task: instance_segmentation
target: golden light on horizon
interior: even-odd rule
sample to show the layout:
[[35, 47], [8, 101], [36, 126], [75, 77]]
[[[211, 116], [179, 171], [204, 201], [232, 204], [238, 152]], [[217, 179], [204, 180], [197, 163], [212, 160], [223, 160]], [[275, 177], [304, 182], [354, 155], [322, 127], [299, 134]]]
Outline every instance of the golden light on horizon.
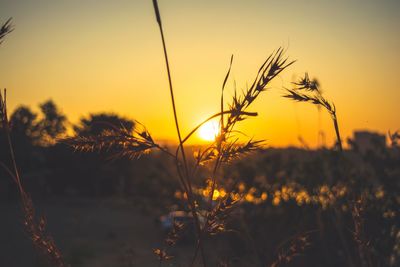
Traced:
[[219, 132], [219, 123], [216, 121], [210, 121], [206, 123], [199, 128], [198, 135], [200, 138], [201, 139], [205, 141], [214, 141], [217, 136], [218, 136]]
[[[332, 146], [336, 141], [329, 114], [323, 114], [319, 121], [315, 108], [303, 103], [294, 103], [282, 97], [282, 88], [290, 88], [306, 71], [319, 80], [327, 98], [336, 104], [342, 139], [347, 140], [357, 130], [367, 130], [382, 133], [399, 129], [397, 100], [400, 95], [398, 70], [400, 37], [398, 33], [400, 1], [368, 1], [366, 5], [351, 1], [314, 1], [311, 6], [304, 1], [282, 1], [274, 2], [254, 0], [247, 1], [160, 1], [165, 28], [179, 118], [183, 133], [190, 132], [199, 121], [219, 110], [220, 88], [226, 74], [230, 56], [234, 55], [231, 73], [225, 88], [226, 105], [237, 87], [238, 92], [251, 83], [258, 69], [271, 52], [281, 46], [285, 48], [289, 60], [298, 60], [271, 82], [270, 90], [264, 93], [252, 104], [250, 111], [258, 112], [259, 116], [239, 124], [238, 129], [258, 139], [266, 139], [272, 147], [300, 146], [319, 147], [319, 132], [325, 132], [327, 146]], [[176, 143], [176, 130], [173, 125], [169, 95], [162, 47], [151, 1], [58, 1], [45, 0], [41, 1], [3, 1], [0, 11], [0, 23], [12, 15], [15, 29], [0, 46], [0, 87], [9, 89], [9, 107], [10, 113], [22, 104], [36, 110], [39, 104], [51, 97], [72, 124], [79, 123], [80, 118], [90, 113], [111, 112], [143, 122], [156, 139]], [[198, 134], [187, 143], [210, 142], [215, 138], [215, 134]], [[288, 13], [284, 23], [279, 23]]]

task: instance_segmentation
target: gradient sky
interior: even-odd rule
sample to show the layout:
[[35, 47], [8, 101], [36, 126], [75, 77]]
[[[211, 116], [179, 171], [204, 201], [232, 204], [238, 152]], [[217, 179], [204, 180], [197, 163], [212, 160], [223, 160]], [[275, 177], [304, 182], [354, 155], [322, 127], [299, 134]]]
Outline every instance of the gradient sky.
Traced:
[[[391, 0], [374, 1], [370, 0], [314, 1], [299, 0], [275, 1], [210, 1], [191, 1], [159, 0], [166, 36], [180, 121], [185, 133], [206, 117], [218, 111], [221, 85], [229, 64], [230, 55], [234, 53], [234, 62], [225, 98], [230, 99], [235, 83], [240, 90], [252, 82], [259, 66], [272, 51], [280, 46], [286, 47], [288, 57], [298, 61], [276, 79], [270, 90], [261, 95], [251, 110], [259, 113], [259, 117], [250, 119], [239, 128], [250, 136], [265, 139], [271, 146], [298, 145], [297, 135], [301, 135], [311, 145], [317, 144], [318, 114], [316, 107], [307, 104], [291, 102], [281, 97], [284, 86], [288, 87], [306, 71], [319, 80], [326, 97], [336, 104], [342, 135], [349, 137], [354, 129], [369, 129], [384, 133], [400, 128], [399, 110], [400, 90], [400, 29], [400, 1]], [[100, 0], [71, 0], [67, 1], [47, 0], [0, 0], [0, 22], [13, 17], [15, 30], [0, 47], [0, 87], [8, 88], [10, 109], [24, 103], [37, 110], [38, 104], [52, 98], [72, 122], [77, 122], [80, 117], [90, 112], [111, 111], [136, 119], [145, 124], [155, 138], [176, 139], [162, 48], [151, 0], [110, 1]], [[329, 116], [324, 114], [321, 120], [329, 144], [333, 143], [333, 131]]]

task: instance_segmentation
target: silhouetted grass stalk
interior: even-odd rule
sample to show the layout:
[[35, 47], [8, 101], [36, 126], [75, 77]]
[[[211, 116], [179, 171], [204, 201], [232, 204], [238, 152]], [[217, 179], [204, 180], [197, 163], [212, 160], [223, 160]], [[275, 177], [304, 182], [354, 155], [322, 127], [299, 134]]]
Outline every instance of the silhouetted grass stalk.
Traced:
[[[181, 181], [183, 185], [187, 184], [186, 192], [188, 197], [189, 203], [195, 223], [197, 229], [198, 241], [198, 245], [201, 251], [203, 261], [203, 265], [206, 266], [206, 262], [205, 255], [202, 243], [201, 228], [197, 212], [195, 203], [193, 197], [193, 193], [187, 163], [185, 152], [180, 131], [175, 101], [171, 75], [170, 70], [168, 57], [164, 35], [163, 31], [162, 22], [158, 6], [157, 0], [153, 0], [153, 4], [155, 12], [157, 22], [159, 26], [163, 47], [167, 71], [170, 92], [173, 111], [175, 124], [179, 142], [180, 151], [182, 156], [183, 164], [185, 175], [183, 179], [181, 177]], [[179, 171], [180, 167], [179, 165], [178, 158], [176, 158], [176, 163], [179, 175], [182, 176]]]
[[[218, 170], [224, 162], [228, 162], [233, 158], [257, 149], [262, 141], [248, 141], [245, 145], [241, 146], [237, 144], [238, 138], [234, 137], [234, 141], [230, 141], [233, 136], [235, 124], [243, 120], [248, 116], [257, 116], [257, 112], [247, 112], [246, 110], [253, 102], [257, 98], [261, 92], [265, 91], [268, 84], [274, 78], [282, 71], [295, 62], [293, 60], [287, 63], [287, 59], [282, 59], [284, 49], [280, 48], [275, 52], [270, 55], [261, 66], [251, 87], [244, 91], [242, 95], [238, 95], [236, 91], [232, 103], [229, 108], [229, 112], [224, 111], [223, 99], [224, 89], [229, 76], [233, 59], [232, 55], [229, 68], [222, 85], [221, 94], [220, 129], [219, 134], [215, 139], [214, 143], [208, 148], [205, 151], [211, 148], [209, 155], [215, 161], [211, 173], [211, 183], [210, 192], [208, 198], [208, 206], [205, 226], [202, 232], [203, 235], [208, 231], [212, 233], [220, 231], [224, 229], [224, 222], [219, 222], [218, 216], [226, 217], [224, 214], [227, 208], [230, 209], [232, 205], [224, 206], [224, 208], [219, 210], [221, 202], [213, 210], [213, 201], [217, 180], [217, 174]], [[197, 126], [190, 132], [189, 136], [195, 132], [201, 126]], [[199, 246], [197, 246], [192, 263], [193, 265]], [[215, 114], [205, 121], [218, 116], [219, 115]], [[225, 124], [224, 114], [228, 115]], [[202, 159], [203, 153], [199, 159], [200, 163]]]
[[342, 144], [342, 142], [340, 134], [338, 122], [336, 114], [336, 112], [334, 112], [332, 116], [334, 125], [335, 132], [336, 134], [337, 142], [339, 150], [339, 151], [343, 151]]
[[[251, 139], [245, 143], [239, 143], [239, 139], [236, 134], [244, 134], [234, 129], [237, 123], [250, 117], [257, 116], [256, 112], [246, 111], [262, 92], [266, 90], [269, 83], [286, 68], [295, 62], [283, 57], [284, 50], [279, 48], [270, 55], [263, 63], [259, 69], [252, 85], [241, 93], [235, 92], [231, 102], [224, 111], [224, 89], [229, 76], [233, 60], [232, 55], [229, 68], [222, 85], [220, 111], [209, 117], [195, 127], [183, 139], [180, 130], [168, 57], [160, 13], [157, 0], [153, 0], [153, 4], [156, 18], [160, 31], [167, 71], [171, 99], [175, 125], [179, 143], [174, 155], [161, 147], [154, 141], [146, 129], [144, 131], [120, 129], [114, 127], [110, 130], [106, 130], [99, 134], [91, 136], [78, 136], [65, 139], [66, 143], [70, 144], [75, 150], [87, 152], [96, 150], [113, 152], [118, 157], [127, 156], [131, 158], [136, 158], [154, 148], [160, 149], [168, 155], [173, 156], [180, 184], [185, 196], [184, 201], [192, 215], [197, 237], [194, 253], [191, 263], [191, 267], [195, 264], [199, 249], [202, 256], [203, 266], [207, 265], [203, 245], [206, 234], [214, 235], [226, 231], [227, 217], [239, 201], [236, 193], [234, 198], [232, 192], [228, 192], [224, 198], [220, 198], [213, 206], [214, 191], [217, 185], [218, 171], [222, 165], [260, 148], [262, 141], [255, 141]], [[184, 146], [185, 142], [205, 123], [215, 118], [220, 118], [220, 132], [213, 142], [206, 149], [201, 148], [195, 158], [196, 162], [190, 172]], [[199, 217], [204, 215], [199, 213], [201, 202], [195, 202], [191, 181], [200, 166], [212, 161], [211, 178], [208, 185], [211, 190], [206, 197], [205, 222], [204, 226], [200, 225]], [[162, 249], [158, 248], [153, 251], [159, 258], [160, 262], [172, 258], [166, 253], [167, 248]], [[165, 242], [168, 247], [176, 242]], [[176, 235], [172, 233], [175, 239]]]
[[[12, 171], [4, 163], [0, 162], [0, 164], [11, 177], [17, 185], [22, 205], [22, 209], [24, 214], [24, 225], [26, 230], [30, 236], [34, 246], [55, 266], [60, 267], [66, 267], [66, 265], [59, 250], [50, 236], [46, 234], [46, 229], [45, 220], [42, 216], [39, 220], [39, 223], [36, 222], [36, 218], [35, 211], [32, 200], [29, 195], [25, 191], [21, 181], [11, 138], [10, 124], [8, 119], [7, 108], [7, 92], [5, 88], [3, 94], [0, 90], [0, 120], [2, 127], [2, 129], [5, 133], [12, 166]], [[0, 44], [4, 41], [4, 37], [14, 30], [11, 21], [10, 17], [2, 26], [0, 29]]]
[[13, 18], [9, 18], [2, 26], [0, 29], [0, 43], [1, 45], [4, 40], [5, 36], [12, 32], [14, 29], [11, 23], [12, 19]]
[[[278, 254], [277, 259], [269, 266], [272, 267], [285, 266], [291, 262], [292, 262], [294, 258], [300, 256], [310, 245], [310, 234], [316, 231], [310, 231], [308, 232], [302, 233], [295, 236], [291, 238], [286, 242], [285, 241], [283, 246], [279, 249], [280, 251]], [[288, 247], [284, 247], [285, 243], [289, 243], [288, 244]]]
[[53, 266], [60, 267], [66, 267], [66, 265], [59, 250], [54, 241], [46, 232], [46, 223], [44, 217], [39, 218], [39, 223], [36, 222], [36, 216], [34, 206], [32, 200], [23, 187], [17, 165], [13, 146], [11, 138], [11, 132], [8, 119], [7, 110], [7, 99], [6, 88], [3, 94], [0, 90], [0, 119], [2, 124], [2, 128], [5, 134], [10, 155], [11, 164], [13, 169], [11, 170], [3, 163], [0, 164], [13, 179], [17, 185], [22, 205], [22, 209], [24, 214], [24, 225], [26, 230], [30, 236], [34, 246], [40, 251]]
[[[288, 93], [283, 97], [289, 98], [295, 101], [300, 102], [307, 102], [311, 103], [315, 105], [324, 107], [330, 114], [332, 119], [336, 137], [336, 144], [339, 150], [339, 151], [343, 151], [342, 142], [339, 129], [338, 121], [336, 113], [336, 109], [335, 104], [331, 102], [324, 98], [319, 88], [319, 84], [317, 80], [310, 80], [307, 72], [304, 77], [300, 81], [293, 83], [296, 87], [293, 89], [286, 89]], [[304, 90], [306, 93], [299, 92]]]
[[[337, 117], [335, 104], [331, 102], [324, 98], [320, 89], [319, 83], [316, 79], [310, 80], [308, 73], [305, 73], [304, 77], [297, 82], [293, 83], [296, 87], [293, 89], [286, 89], [288, 93], [285, 97], [293, 100], [299, 102], [306, 102], [325, 108], [331, 116], [333, 124], [336, 137], [336, 143], [337, 149], [341, 152], [343, 151], [342, 142]], [[349, 246], [342, 229], [342, 217], [340, 212], [334, 207], [334, 213], [332, 216], [336, 222], [335, 226], [337, 230], [338, 235], [343, 247], [346, 255], [349, 266], [354, 266], [353, 260], [351, 255]]]

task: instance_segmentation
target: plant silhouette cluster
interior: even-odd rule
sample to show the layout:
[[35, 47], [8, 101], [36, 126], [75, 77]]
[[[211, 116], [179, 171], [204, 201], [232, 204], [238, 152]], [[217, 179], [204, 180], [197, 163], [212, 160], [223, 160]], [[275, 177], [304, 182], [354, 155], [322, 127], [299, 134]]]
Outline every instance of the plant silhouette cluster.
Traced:
[[[63, 140], [76, 150], [83, 151], [112, 151], [116, 157], [125, 156], [132, 158], [136, 158], [152, 149], [158, 149], [174, 158], [181, 187], [186, 197], [186, 203], [192, 215], [197, 235], [197, 243], [192, 261], [194, 265], [199, 248], [202, 256], [203, 264], [206, 265], [206, 258], [203, 245], [206, 234], [214, 234], [225, 230], [224, 224], [229, 212], [234, 205], [235, 201], [229, 201], [230, 193], [225, 200], [219, 201], [213, 209], [213, 196], [219, 170], [222, 165], [251, 152], [258, 150], [262, 145], [262, 141], [250, 140], [243, 144], [239, 142], [234, 125], [250, 116], [257, 116], [256, 112], [247, 111], [251, 105], [267, 87], [273, 79], [293, 63], [284, 57], [284, 50], [280, 48], [268, 57], [260, 67], [252, 85], [240, 94], [236, 91], [226, 111], [224, 107], [224, 89], [227, 82], [232, 64], [232, 56], [229, 69], [222, 86], [221, 101], [221, 110], [197, 126], [187, 135], [183, 139], [180, 131], [174, 96], [169, 63], [160, 14], [157, 1], [153, 1], [157, 21], [159, 25], [163, 44], [175, 122], [179, 144], [175, 154], [164, 149], [154, 141], [147, 130], [141, 132], [135, 131], [131, 133], [124, 129], [116, 127], [112, 130], [106, 131], [94, 136], [78, 136]], [[196, 164], [191, 170], [185, 152], [184, 144], [203, 124], [212, 119], [220, 117], [220, 131], [214, 142], [208, 147], [196, 153]], [[195, 198], [192, 182], [198, 167], [206, 163], [213, 165], [211, 173], [211, 188], [205, 210]], [[169, 258], [161, 248], [154, 251], [162, 261]], [[203, 208], [206, 214], [200, 214]], [[205, 217], [205, 223], [201, 223]]]
[[293, 89], [286, 89], [288, 93], [284, 97], [291, 99], [298, 102], [308, 102], [321, 107], [325, 108], [329, 113], [331, 115], [334, 126], [337, 139], [337, 146], [340, 151], [343, 151], [342, 144], [342, 140], [341, 140], [339, 128], [335, 105], [326, 99], [322, 94], [319, 83], [316, 79], [310, 80], [308, 73], [304, 73], [306, 75], [297, 82], [293, 83], [296, 87]]
[[[252, 105], [271, 84], [273, 80], [295, 62], [286, 58], [284, 48], [278, 48], [262, 63], [251, 86], [240, 92], [236, 91], [229, 102], [225, 100], [224, 93], [233, 63], [233, 55], [221, 88], [221, 98], [219, 110], [202, 122], [185, 135], [181, 132], [161, 16], [157, 0], [153, 0], [154, 11], [161, 35], [178, 144], [175, 151], [161, 145], [151, 135], [145, 126], [136, 121], [130, 121], [115, 115], [93, 114], [74, 127], [76, 136], [65, 137], [67, 119], [57, 109], [54, 103], [49, 101], [39, 106], [45, 118], [37, 122], [37, 117], [26, 107], [19, 107], [9, 119], [7, 113], [6, 91], [0, 93], [0, 112], [1, 128], [6, 138], [12, 168], [0, 161], [0, 165], [12, 178], [17, 187], [24, 217], [24, 225], [34, 246], [55, 266], [67, 266], [60, 251], [46, 229], [45, 217], [37, 217], [31, 197], [27, 194], [20, 177], [11, 136], [42, 147], [59, 148], [56, 143], [66, 144], [78, 152], [96, 152], [107, 154], [114, 160], [139, 160], [152, 151], [157, 151], [174, 163], [175, 169], [171, 176], [176, 179], [179, 188], [174, 188], [191, 222], [180, 222], [175, 220], [162, 245], [153, 249], [160, 266], [166, 261], [174, 259], [172, 248], [177, 245], [186, 230], [193, 230], [195, 236], [193, 251], [188, 266], [196, 266], [200, 254], [203, 266], [211, 266], [207, 246], [210, 239], [234, 232], [236, 251], [243, 250], [241, 246], [252, 247], [257, 265], [276, 267], [291, 264], [308, 250], [316, 250], [311, 246], [322, 236], [333, 238], [341, 247], [341, 256], [349, 266], [374, 266], [378, 261], [371, 239], [368, 235], [368, 220], [383, 212], [383, 217], [389, 221], [397, 218], [393, 207], [399, 203], [395, 196], [398, 185], [393, 182], [396, 172], [399, 132], [389, 134], [393, 150], [383, 150], [382, 154], [349, 155], [343, 150], [335, 104], [324, 97], [318, 81], [310, 78], [307, 72], [283, 97], [299, 102], [307, 102], [325, 109], [331, 116], [335, 131], [338, 151], [324, 150], [315, 152], [311, 163], [293, 163], [291, 157], [285, 163], [280, 155], [270, 158], [265, 153], [258, 160], [272, 161], [270, 169], [262, 170], [273, 178], [268, 177], [268, 183], [257, 180], [257, 169], [237, 160], [247, 156], [250, 160], [253, 152], [262, 151], [264, 141], [250, 139], [242, 141], [244, 134], [236, 130], [238, 123], [259, 114], [251, 109]], [[211, 144], [197, 149], [192, 158], [187, 153], [189, 147], [185, 144], [201, 126], [213, 119], [219, 119], [219, 133]], [[280, 229], [281, 223], [294, 218], [293, 214], [316, 219], [302, 227], [291, 224], [286, 234], [288, 239], [281, 247], [269, 247], [269, 243], [275, 243], [278, 233], [267, 234], [266, 229]], [[381, 174], [393, 187], [373, 187], [373, 182], [362, 188], [364, 173], [353, 167], [359, 158], [363, 159], [372, 170]], [[10, 18], [0, 29], [0, 45], [8, 33], [13, 31]], [[400, 227], [396, 223], [392, 223], [390, 242], [399, 242]], [[309, 181], [322, 174], [340, 177], [334, 182]], [[396, 243], [393, 247], [391, 266], [397, 264]], [[220, 266], [229, 266], [234, 256], [227, 260], [218, 259]], [[273, 214], [277, 220], [265, 219], [265, 214]], [[333, 235], [324, 234], [326, 228], [332, 229]], [[283, 171], [286, 178], [284, 182], [278, 179]], [[265, 162], [257, 163], [262, 168], [267, 168]], [[238, 234], [234, 229], [241, 229], [243, 234]], [[387, 201], [382, 198], [386, 193], [389, 197]], [[204, 189], [198, 184], [207, 184]], [[355, 245], [356, 249], [352, 250], [350, 244]], [[298, 158], [304, 158], [300, 151]]]

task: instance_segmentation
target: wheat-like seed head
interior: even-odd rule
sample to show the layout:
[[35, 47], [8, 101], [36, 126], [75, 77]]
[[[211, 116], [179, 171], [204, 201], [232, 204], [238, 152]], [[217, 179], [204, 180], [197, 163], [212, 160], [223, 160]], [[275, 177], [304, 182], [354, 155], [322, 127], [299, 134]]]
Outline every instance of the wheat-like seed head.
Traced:
[[314, 92], [320, 92], [319, 85], [319, 83], [317, 79], [310, 80], [308, 73], [306, 72], [303, 78], [302, 78], [297, 82], [292, 83], [295, 85], [296, 85], [296, 89], [299, 90], [304, 90]]
[[243, 115], [243, 111], [253, 103], [260, 93], [266, 90], [269, 83], [278, 75], [285, 69], [296, 61], [289, 61], [288, 63], [288, 58], [283, 57], [284, 48], [279, 48], [276, 52], [270, 55], [261, 66], [252, 85], [245, 91], [240, 95], [235, 91], [232, 101], [229, 105], [230, 114], [228, 116], [227, 123], [223, 132], [229, 131], [233, 126], [237, 122], [243, 120], [247, 117]]
[[13, 18], [9, 18], [2, 26], [0, 29], [0, 43], [1, 45], [4, 40], [4, 37], [8, 34], [12, 32], [14, 29], [11, 23], [12, 19]]
[[320, 94], [313, 95], [302, 93], [299, 92], [293, 89], [286, 89], [288, 93], [288, 94], [284, 95], [284, 97], [291, 99], [298, 102], [307, 102], [311, 103], [315, 105], [319, 105], [323, 107], [332, 115], [336, 114], [336, 109], [334, 104], [332, 102], [332, 104]]
[[227, 194], [224, 198], [220, 199], [215, 207], [209, 212], [207, 216], [206, 231], [211, 235], [215, 235], [226, 231], [226, 224], [230, 213], [232, 212], [239, 202], [239, 199], [232, 199], [231, 194]]
[[142, 155], [149, 152], [153, 148], [159, 147], [154, 141], [149, 132], [144, 128], [141, 130], [135, 130], [131, 132], [124, 128], [116, 128], [111, 130], [104, 130], [101, 134], [93, 136], [77, 136], [64, 139], [61, 141], [73, 147], [76, 151], [87, 152], [91, 152], [95, 151], [102, 152], [109, 152], [113, 158], [127, 157], [133, 159], [138, 158]]
[[51, 236], [46, 233], [46, 222], [44, 217], [40, 217], [38, 224], [36, 218], [35, 211], [32, 200], [27, 194], [23, 192], [22, 197], [24, 217], [24, 224], [25, 228], [29, 235], [35, 247], [40, 252], [48, 259], [53, 266], [60, 267], [67, 267], [67, 265], [64, 261], [61, 253]]
[[153, 253], [157, 256], [160, 262], [168, 260], [173, 258], [173, 256], [169, 255], [166, 251], [162, 249], [156, 248], [157, 249], [153, 249]]
[[16, 164], [12, 145], [9, 133], [9, 129], [7, 113], [7, 109], [6, 88], [3, 93], [0, 90], [0, 123], [6, 132], [8, 138], [11, 157], [14, 167], [14, 173], [4, 166], [9, 173], [13, 178], [18, 187], [22, 204], [22, 209], [24, 216], [24, 225], [26, 230], [30, 237], [35, 248], [46, 257], [46, 258], [53, 266], [60, 267], [67, 267], [67, 265], [64, 261], [61, 253], [51, 236], [47, 234], [45, 217], [40, 217], [39, 222], [37, 222], [34, 206], [31, 198], [25, 191], [21, 182]]
[[237, 159], [241, 156], [245, 155], [258, 150], [262, 148], [262, 146], [263, 140], [259, 140], [253, 141], [252, 139], [247, 142], [248, 143], [242, 144], [236, 144], [236, 141], [229, 143], [225, 143], [222, 148], [221, 151], [221, 161], [224, 162], [229, 162], [235, 159]]
[[281, 250], [278, 255], [277, 259], [269, 266], [273, 267], [277, 267], [282, 265], [284, 266], [288, 264], [290, 262], [296, 257], [302, 254], [310, 245], [310, 240], [309, 242], [310, 237], [308, 233], [303, 233], [294, 237], [290, 242], [288, 247]]

